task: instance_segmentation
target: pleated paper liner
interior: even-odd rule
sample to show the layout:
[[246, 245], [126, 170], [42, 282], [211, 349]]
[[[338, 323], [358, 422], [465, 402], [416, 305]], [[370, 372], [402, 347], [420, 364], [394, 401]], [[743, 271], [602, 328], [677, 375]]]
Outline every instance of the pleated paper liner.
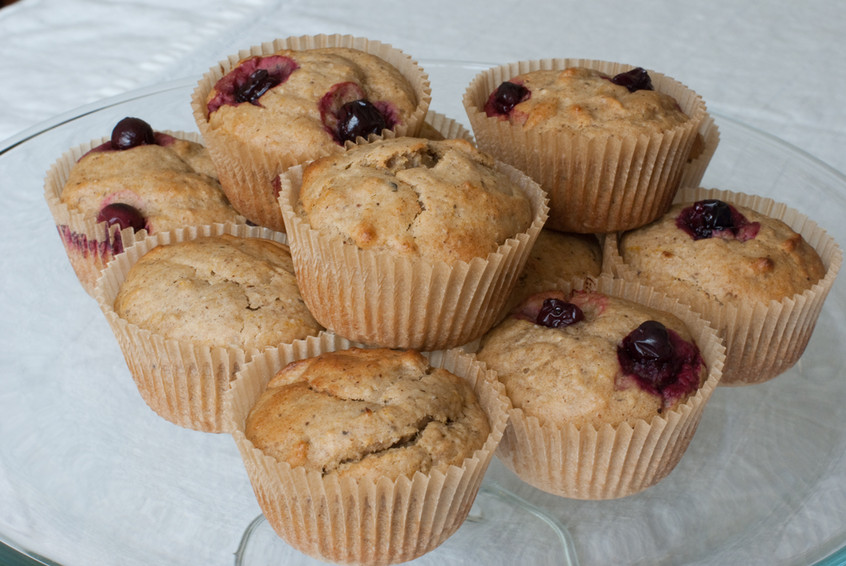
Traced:
[[232, 432], [263, 514], [279, 536], [299, 551], [322, 560], [345, 564], [383, 565], [409, 561], [436, 548], [457, 530], [468, 515], [484, 475], [505, 428], [510, 404], [500, 383], [474, 357], [459, 350], [442, 351], [425, 354], [433, 366], [442, 367], [464, 379], [473, 386], [491, 425], [491, 432], [485, 444], [459, 467], [451, 466], [447, 472], [416, 473], [412, 478], [402, 476], [395, 480], [383, 476], [358, 480], [328, 476], [280, 462], [258, 450], [245, 436], [244, 429], [247, 414], [273, 375], [289, 362], [351, 347], [350, 342], [330, 333], [324, 334], [265, 352], [251, 360], [238, 375], [227, 395], [226, 410]]
[[314, 229], [295, 211], [302, 179], [302, 167], [296, 166], [280, 175], [280, 204], [284, 217], [301, 293], [309, 309], [320, 324], [345, 338], [368, 345], [425, 350], [441, 350], [459, 346], [478, 338], [500, 318], [508, 298], [547, 215], [546, 195], [531, 179], [510, 166], [500, 163], [498, 167], [522, 188], [531, 202], [533, 221], [527, 230], [510, 238], [485, 258], [479, 257], [467, 262], [460, 261], [450, 265], [444, 262], [430, 263], [418, 257], [404, 257], [388, 252], [360, 249], [344, 242], [340, 236], [333, 236]]
[[710, 115], [706, 114], [695, 140], [688, 160], [683, 168], [679, 188], [690, 187], [699, 187], [706, 171], [718, 147], [720, 139], [720, 134], [718, 126]]
[[[428, 76], [415, 60], [398, 49], [378, 41], [347, 35], [321, 35], [282, 38], [244, 49], [213, 66], [200, 80], [192, 95], [191, 104], [195, 120], [217, 168], [220, 181], [229, 200], [238, 211], [254, 223], [282, 232], [285, 228], [276, 200], [276, 192], [273, 184], [279, 173], [290, 167], [342, 149], [340, 145], [330, 142], [319, 148], [302, 148], [291, 146], [288, 152], [283, 154], [252, 143], [220, 128], [214, 129], [209, 126], [206, 98], [218, 80], [236, 67], [239, 61], [251, 56], [266, 56], [283, 49], [304, 50], [327, 47], [348, 47], [378, 56], [396, 68], [409, 82], [417, 95], [418, 106], [405, 124], [396, 125], [391, 135], [419, 135], [431, 100], [431, 89]], [[382, 136], [371, 135], [368, 142]]]
[[[61, 193], [72, 169], [80, 158], [92, 149], [108, 141], [110, 138], [103, 137], [72, 148], [59, 157], [46, 173], [44, 185], [44, 197], [52, 216], [71, 265], [85, 291], [93, 297], [96, 282], [105, 266], [115, 255], [148, 235], [146, 229], [135, 233], [130, 227], [121, 231], [117, 225], [109, 226], [104, 222], [97, 223], [95, 218], [88, 218], [81, 213], [70, 208], [61, 201]], [[197, 143], [203, 143], [197, 133], [164, 131], [163, 133]]]
[[141, 397], [152, 410], [166, 420], [182, 427], [207, 432], [225, 432], [223, 414], [223, 397], [236, 373], [259, 350], [236, 347], [216, 347], [180, 340], [170, 339], [126, 321], [114, 311], [113, 305], [122, 284], [131, 268], [143, 255], [157, 246], [192, 240], [202, 237], [229, 234], [240, 237], [269, 239], [287, 245], [287, 238], [284, 233], [275, 232], [265, 228], [228, 224], [218, 224], [209, 226], [193, 227], [152, 235], [137, 243], [115, 258], [104, 271], [95, 290], [95, 296], [118, 342]]
[[[833, 284], [842, 263], [842, 250], [830, 235], [812, 220], [796, 210], [769, 198], [724, 190], [697, 188], [686, 188], [679, 192], [676, 201], [692, 203], [704, 199], [715, 198], [752, 209], [767, 216], [781, 220], [805, 239], [819, 254], [826, 269], [825, 276], [806, 291], [784, 299], [767, 303], [755, 301], [744, 301], [736, 305], [720, 305], [703, 297], [684, 297], [687, 302], [716, 328], [725, 342], [727, 354], [721, 385], [733, 386], [748, 385], [766, 382], [792, 368], [802, 355], [811, 337], [823, 304]], [[619, 235], [610, 235], [606, 240], [604, 255], [607, 268], [617, 276], [634, 280], [638, 277], [635, 271], [623, 261], [618, 248]]]
[[708, 369], [708, 375], [700, 389], [685, 402], [647, 421], [579, 427], [564, 422], [557, 424], [543, 424], [519, 408], [512, 408], [508, 427], [497, 451], [497, 457], [524, 481], [543, 491], [563, 497], [586, 500], [602, 500], [620, 498], [640, 492], [656, 484], [670, 473], [681, 459], [695, 433], [703, 410], [720, 380], [725, 353], [722, 343], [714, 330], [701, 317], [677, 301], [639, 284], [604, 275], [595, 279], [575, 279], [571, 282], [559, 281], [555, 287], [567, 291], [571, 289], [587, 289], [619, 297], [673, 314], [686, 323]]
[[705, 104], [699, 95], [681, 83], [654, 71], [649, 71], [655, 90], [673, 96], [690, 120], [663, 133], [623, 136], [616, 132], [594, 132], [588, 133], [556, 132], [538, 133], [485, 114], [484, 106], [489, 96], [502, 82], [522, 73], [543, 69], [561, 70], [576, 66], [593, 68], [612, 76], [630, 69], [630, 65], [601, 61], [569, 58], [522, 61], [503, 65], [480, 72], [467, 87], [463, 101], [478, 147], [528, 174], [550, 195], [550, 212], [547, 227], [564, 232], [602, 233], [629, 229], [649, 223], [666, 211], [680, 185], [687, 162], [703, 121], [707, 115]]

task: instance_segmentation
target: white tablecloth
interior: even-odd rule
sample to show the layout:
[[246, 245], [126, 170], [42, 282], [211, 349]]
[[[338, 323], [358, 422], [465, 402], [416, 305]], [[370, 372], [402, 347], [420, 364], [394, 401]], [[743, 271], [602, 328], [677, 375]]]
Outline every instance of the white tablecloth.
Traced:
[[651, 2], [547, 0], [519, 2], [466, 0], [434, 0], [414, 3], [385, 0], [334, 2], [323, 0], [183, 0], [179, 1], [23, 0], [0, 12], [0, 141], [64, 111], [122, 92], [176, 78], [199, 76], [217, 61], [242, 48], [282, 36], [323, 33], [346, 33], [378, 39], [396, 46], [420, 60], [445, 59], [497, 63], [525, 59], [572, 56], [619, 61], [654, 69], [681, 80], [702, 95], [711, 109], [763, 130], [808, 152], [842, 172], [846, 170], [846, 106], [842, 103], [846, 87], [846, 3], [827, 0], [744, 0], [715, 0], [708, 2], [657, 0]]
[[[657, 0], [641, 5], [626, 0], [576, 1], [433, 0], [412, 3], [395, 0], [361, 0], [341, 3], [324, 0], [23, 0], [0, 10], [0, 149], [24, 138], [58, 116], [111, 96], [181, 78], [197, 79], [212, 65], [243, 48], [279, 37], [341, 32], [393, 44], [421, 62], [460, 61], [491, 64], [548, 57], [579, 57], [617, 61], [654, 69], [682, 81], [702, 95], [712, 111], [763, 130], [803, 150], [840, 171], [846, 171], [846, 39], [846, 2], [778, 0]], [[52, 327], [52, 313], [35, 305], [21, 305], [20, 291], [48, 277], [42, 265], [24, 255], [41, 244], [24, 240], [21, 244], [4, 241], [0, 256], [0, 326], [0, 380], [11, 367], [36, 368], [59, 382], [71, 400], [85, 394], [53, 373], [87, 376], [93, 371], [88, 362], [101, 356], [83, 337], [69, 336], [58, 360], [40, 358], [37, 333], [49, 328], [51, 340], [62, 332]], [[191, 491], [192, 462], [167, 461], [170, 472], [159, 472], [158, 460], [145, 469], [103, 468], [94, 446], [85, 454], [56, 454], [57, 461], [74, 463], [68, 474], [34, 469], [55, 479], [49, 490], [77, 490], [71, 478], [84, 477], [96, 483], [108, 474], [160, 474], [189, 505], [200, 496]], [[136, 509], [122, 509], [114, 532], [120, 546], [155, 547], [157, 534], [132, 532], [132, 524], [138, 517], [161, 522], [162, 530], [184, 528], [189, 537], [209, 537], [208, 525], [184, 524], [179, 514], [180, 500], [168, 505], [152, 498]], [[5, 223], [20, 226], [55, 245], [49, 256], [65, 264], [35, 181], [33, 195], [17, 195], [15, 180], [0, 177]], [[75, 535], [73, 541], [44, 530], [34, 549], [68, 564], [98, 563], [96, 535], [83, 524], [54, 526]], [[119, 354], [106, 357], [114, 366], [97, 368], [91, 381], [106, 384], [103, 396], [136, 397]], [[16, 506], [10, 512], [3, 497], [19, 489], [0, 472], [0, 513], [7, 528], [30, 534], [39, 517]], [[83, 311], [73, 321], [108, 342], [110, 336], [95, 306], [76, 289], [68, 304]], [[180, 442], [201, 442], [212, 447], [226, 439], [202, 438], [150, 418], [144, 433], [178, 436]], [[250, 497], [249, 488], [238, 470], [226, 471], [241, 491], [222, 490], [221, 500]], [[816, 490], [814, 512], [825, 509], [826, 494], [843, 488], [822, 483]], [[784, 529], [788, 548], [807, 521], [799, 514]], [[655, 502], [666, 509], [661, 527], [672, 533], [676, 502]], [[52, 460], [38, 452], [41, 445], [35, 432], [22, 441], [32, 443], [33, 466]], [[104, 508], [121, 493], [104, 493], [95, 501], [77, 501], [81, 507]], [[434, 83], [433, 110], [461, 109], [458, 101], [441, 99]], [[770, 549], [730, 547], [726, 555], [765, 556]], [[20, 499], [38, 499], [49, 511], [51, 502], [35, 489]], [[801, 208], [804, 187], [797, 185], [792, 204]], [[129, 443], [127, 462], [144, 459]], [[0, 416], [0, 437], [8, 433], [9, 417]], [[238, 546], [236, 538], [220, 543], [228, 551]], [[0, 388], [0, 395], [24, 395], [28, 393]], [[83, 429], [93, 419], [81, 414], [79, 426]], [[65, 299], [49, 297], [55, 310]], [[215, 556], [219, 563], [231, 564], [229, 556]], [[33, 321], [15, 319], [22, 311]], [[72, 281], [68, 266], [62, 275]], [[722, 187], [743, 192], [743, 187]]]

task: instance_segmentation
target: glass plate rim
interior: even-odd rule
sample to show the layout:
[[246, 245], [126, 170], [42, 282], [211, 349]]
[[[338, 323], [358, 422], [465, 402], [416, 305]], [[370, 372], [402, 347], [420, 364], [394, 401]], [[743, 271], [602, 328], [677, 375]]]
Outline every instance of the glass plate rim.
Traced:
[[[54, 129], [93, 113], [135, 100], [165, 93], [171, 91], [189, 88], [197, 84], [197, 77], [182, 77], [160, 83], [144, 86], [78, 106], [41, 121], [7, 138], [0, 141], [0, 158], [10, 151]], [[724, 121], [739, 129], [750, 133], [800, 158], [819, 170], [830, 175], [840, 182], [846, 184], [846, 175], [810, 153], [770, 133], [745, 123], [741, 120], [718, 111], [708, 110], [718, 123]], [[47, 566], [61, 566], [60, 564], [25, 548], [8, 539], [4, 534], [0, 533], [0, 544], [17, 553], [29, 563]], [[464, 61], [444, 59], [422, 59], [418, 62], [424, 67], [459, 67], [480, 71], [497, 65], [478, 61]], [[818, 561], [814, 562], [814, 566], [846, 566], [846, 539], [843, 545]]]

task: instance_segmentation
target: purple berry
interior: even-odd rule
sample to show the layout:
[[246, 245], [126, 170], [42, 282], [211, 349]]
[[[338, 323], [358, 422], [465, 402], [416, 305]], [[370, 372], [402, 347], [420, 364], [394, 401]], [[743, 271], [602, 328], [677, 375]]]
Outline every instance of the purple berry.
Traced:
[[637, 67], [629, 71], [622, 73], [616, 75], [610, 79], [612, 83], [626, 87], [630, 92], [634, 92], [638, 90], [653, 90], [653, 86], [650, 78], [646, 70], [640, 67]]
[[97, 217], [97, 223], [106, 222], [109, 226], [117, 224], [120, 230], [131, 228], [136, 232], [145, 228], [146, 224], [146, 220], [140, 211], [134, 207], [128, 204], [118, 202], [109, 204], [103, 207], [100, 211]]
[[371, 134], [379, 134], [388, 127], [388, 122], [380, 110], [370, 102], [362, 99], [345, 103], [340, 109], [338, 113], [337, 139], [341, 141], [354, 141], [359, 136], [365, 138]]
[[543, 326], [554, 328], [568, 326], [584, 320], [584, 315], [582, 310], [575, 304], [555, 298], [548, 298], [544, 300], [536, 318], [536, 323]]
[[625, 372], [629, 374], [633, 374], [658, 390], [672, 383], [679, 369], [681, 360], [675, 355], [675, 348], [668, 330], [661, 322], [649, 320], [639, 326], [624, 338], [618, 349], [618, 358]]
[[291, 74], [299, 68], [298, 64], [291, 58], [279, 55], [272, 55], [265, 57], [251, 57], [246, 59], [215, 83], [215, 95], [208, 103], [207, 107], [210, 114], [224, 105], [235, 105], [246, 102], [260, 107], [259, 98], [269, 90], [287, 81]]
[[488, 116], [501, 115], [506, 115], [518, 104], [526, 100], [530, 97], [531, 93], [525, 86], [504, 80], [490, 96], [485, 105], [485, 111]]
[[258, 106], [258, 99], [271, 88], [278, 85], [280, 81], [278, 77], [271, 76], [268, 70], [260, 68], [251, 73], [245, 82], [237, 86], [234, 91], [235, 100], [239, 103], [244, 102], [248, 102]]
[[118, 122], [114, 128], [111, 135], [111, 148], [117, 150], [127, 150], [142, 145], [153, 145], [156, 143], [154, 133], [152, 128], [148, 123], [141, 119], [132, 117], [126, 117]]
[[715, 237], [728, 238], [734, 238], [744, 241], [754, 238], [757, 234], [760, 227], [759, 222], [749, 222], [747, 218], [735, 208], [726, 202], [716, 199], [708, 199], [695, 202], [682, 210], [676, 219], [676, 225], [696, 240]]

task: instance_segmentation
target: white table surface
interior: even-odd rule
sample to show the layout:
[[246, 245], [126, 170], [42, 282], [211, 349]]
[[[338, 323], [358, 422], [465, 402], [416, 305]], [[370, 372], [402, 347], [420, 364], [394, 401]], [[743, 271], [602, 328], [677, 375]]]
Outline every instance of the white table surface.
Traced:
[[714, 0], [707, 2], [687, 0], [654, 0], [650, 2], [549, 0], [518, 2], [495, 0], [433, 0], [413, 3], [390, 0], [332, 2], [325, 0], [153, 0], [130, 2], [99, 0], [21, 0], [0, 13], [0, 141], [53, 116], [115, 94], [176, 78], [198, 76], [213, 64], [239, 49], [281, 36], [323, 33], [346, 33], [373, 38], [397, 46], [419, 60], [445, 59], [497, 63], [547, 57], [581, 57], [619, 61], [654, 69], [679, 79], [702, 95], [710, 109], [763, 130], [806, 151], [840, 171], [846, 171], [846, 34], [846, 2], [823, 0]]
[[[846, 2], [826, 0], [710, 0], [657, 0], [639, 5], [623, 0], [580, 2], [571, 1], [436, 0], [412, 3], [395, 0], [361, 0], [341, 3], [324, 0], [23, 0], [0, 10], [0, 148], [21, 139], [55, 117], [115, 95], [177, 79], [200, 77], [210, 66], [238, 50], [279, 37], [324, 33], [342, 33], [373, 38], [398, 47], [419, 61], [463, 61], [490, 64], [549, 57], [580, 57], [624, 62], [657, 70], [680, 80], [701, 94], [712, 112], [738, 120], [792, 144], [839, 171], [846, 170]], [[0, 344], [3, 360], [13, 356], [11, 349], [27, 338], [13, 337]], [[456, 101], [439, 101], [435, 84], [434, 111], [461, 107]], [[15, 335], [16, 320], [0, 319], [2, 336]], [[5, 198], [14, 192], [14, 184], [0, 177], [0, 190]], [[3, 287], [3, 312], [13, 312]], [[801, 204], [802, 187], [797, 185], [794, 206]], [[8, 215], [17, 221], [22, 216], [13, 210]], [[450, 116], [465, 123], [465, 115]], [[2, 282], [14, 276], [4, 272]], [[723, 187], [742, 192], [744, 187]]]

